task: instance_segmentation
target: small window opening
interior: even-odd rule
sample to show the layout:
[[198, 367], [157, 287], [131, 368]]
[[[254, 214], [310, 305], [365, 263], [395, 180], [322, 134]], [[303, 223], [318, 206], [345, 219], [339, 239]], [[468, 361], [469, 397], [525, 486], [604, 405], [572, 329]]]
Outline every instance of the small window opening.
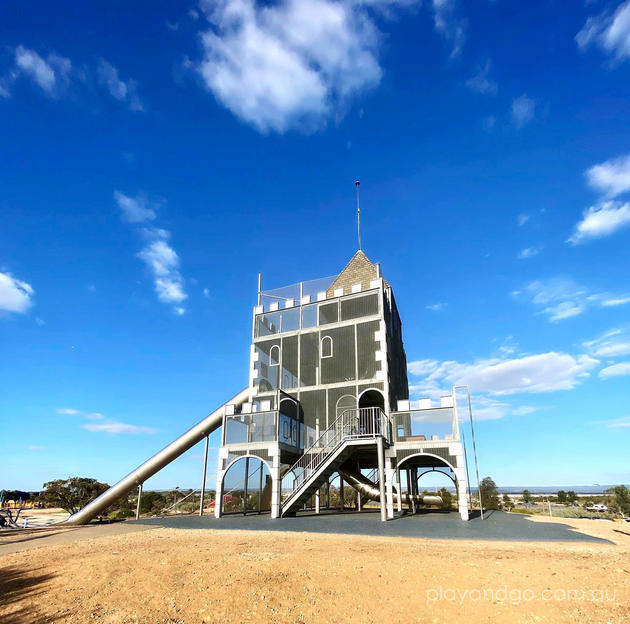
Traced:
[[321, 341], [321, 358], [329, 358], [333, 356], [333, 342], [332, 337], [328, 336], [324, 336]]
[[271, 347], [269, 357], [270, 362], [269, 363], [270, 366], [277, 366], [279, 365], [280, 353], [280, 349], [278, 345], [275, 345]]

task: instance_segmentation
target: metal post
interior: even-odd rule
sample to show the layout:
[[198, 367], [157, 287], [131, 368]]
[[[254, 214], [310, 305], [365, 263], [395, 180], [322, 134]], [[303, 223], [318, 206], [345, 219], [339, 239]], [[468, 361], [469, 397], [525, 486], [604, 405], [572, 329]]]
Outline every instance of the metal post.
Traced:
[[357, 226], [358, 242], [359, 250], [361, 250], [361, 244], [360, 221], [360, 212], [359, 191], [360, 183], [358, 180], [355, 182], [356, 190], [357, 216]]
[[136, 511], [135, 519], [138, 520], [140, 516], [140, 512], [141, 498], [143, 489], [143, 485], [139, 483], [138, 488], [138, 497]]
[[258, 281], [257, 300], [257, 305], [260, 306], [261, 304], [261, 273], [258, 273]]
[[261, 460], [259, 468], [260, 473], [259, 480], [259, 485], [258, 506], [258, 514], [261, 514], [262, 495], [263, 489], [263, 463]]
[[380, 435], [377, 439], [377, 454], [378, 464], [379, 482], [380, 504], [381, 521], [387, 521], [386, 510], [385, 476], [384, 462], [384, 450], [383, 439]]
[[209, 436], [207, 436], [205, 442], [202, 477], [202, 480], [200, 496], [200, 501], [199, 516], [203, 516], [204, 502], [206, 481], [207, 471], [207, 465], [209, 445]]
[[339, 476], [340, 480], [340, 488], [339, 493], [340, 491], [340, 511], [343, 512], [344, 510], [344, 484], [343, 479], [340, 474]]
[[411, 468], [406, 468], [407, 486], [407, 491], [411, 504], [410, 506], [412, 514], [415, 515], [416, 511], [416, 508], [413, 487], [413, 482], [411, 474]]
[[397, 501], [397, 510], [399, 513], [402, 512], [402, 488], [400, 474], [400, 469], [397, 467], [396, 471], [397, 479], [398, 496]]
[[243, 512], [245, 516], [247, 512], [248, 485], [249, 469], [249, 456], [246, 457], [245, 474], [244, 493], [243, 508]]
[[[320, 486], [317, 490], [315, 494], [315, 513], [318, 514], [320, 513], [320, 495], [322, 487]], [[320, 436], [319, 427], [319, 418], [316, 418], [315, 423], [315, 440], [318, 441]], [[302, 282], [301, 285], [302, 287]]]
[[474, 431], [472, 409], [470, 393], [469, 389], [467, 388], [468, 393], [469, 415], [470, 416], [471, 432], [474, 456], [476, 473], [478, 488], [478, 494], [480, 506], [481, 519], [484, 519], [482, 498], [481, 495], [479, 475], [476, 447]]

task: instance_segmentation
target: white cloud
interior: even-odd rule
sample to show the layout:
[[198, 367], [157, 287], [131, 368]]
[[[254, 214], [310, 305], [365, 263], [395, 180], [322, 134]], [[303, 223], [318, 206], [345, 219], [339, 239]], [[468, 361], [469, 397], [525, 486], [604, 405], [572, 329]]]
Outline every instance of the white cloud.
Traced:
[[599, 376], [604, 379], [612, 377], [621, 376], [626, 376], [630, 375], [630, 362], [622, 362], [620, 363], [614, 364], [604, 368], [599, 372]]
[[154, 219], [157, 217], [155, 210], [147, 206], [148, 201], [145, 196], [139, 195], [134, 198], [115, 190], [114, 197], [126, 220], [131, 223], [138, 223]]
[[584, 342], [584, 346], [588, 349], [590, 353], [596, 357], [609, 358], [630, 355], [630, 333], [626, 329], [618, 328], [613, 328], [594, 340]]
[[468, 385], [474, 393], [480, 392], [492, 395], [507, 395], [519, 393], [542, 393], [573, 388], [590, 375], [590, 371], [598, 364], [598, 360], [587, 355], [573, 356], [567, 353], [550, 352], [511, 358], [488, 358], [469, 363], [460, 363], [455, 361], [435, 362], [431, 371], [430, 360], [424, 360], [420, 366], [416, 369], [417, 362], [410, 362], [409, 373], [424, 375], [424, 379], [412, 385], [416, 392], [423, 391], [430, 394], [438, 389], [456, 385]]
[[530, 258], [536, 256], [540, 253], [541, 249], [540, 247], [527, 247], [520, 251], [517, 258], [524, 259]]
[[433, 311], [439, 311], [443, 310], [446, 306], [448, 304], [442, 303], [434, 303], [436, 304], [425, 305], [426, 309]]
[[[205, 56], [196, 67], [206, 86], [222, 104], [238, 117], [263, 132], [273, 131], [282, 133], [293, 127], [308, 132], [323, 124], [330, 116], [342, 114], [351, 98], [379, 84], [382, 72], [378, 60], [379, 33], [369, 9], [370, 2], [322, 0], [281, 0], [277, 3], [258, 5], [252, 0], [223, 0], [216, 2], [207, 0], [201, 4], [211, 28], [201, 36]], [[392, 1], [375, 4], [386, 5], [409, 4]]]
[[[185, 308], [180, 304], [189, 297], [184, 290], [184, 281], [179, 270], [180, 258], [168, 241], [171, 235], [169, 231], [155, 227], [141, 227], [137, 230], [147, 241], [145, 245], [136, 255], [146, 264], [152, 275], [155, 290], [160, 301], [171, 305], [175, 313], [180, 316], [185, 313]], [[153, 220], [157, 217], [156, 209], [148, 206], [148, 201], [144, 195], [140, 194], [134, 198], [126, 195], [118, 191], [114, 191], [114, 197], [125, 218], [128, 222], [137, 224]]]
[[607, 420], [603, 421], [599, 421], [595, 424], [605, 424], [609, 428], [621, 428], [630, 427], [630, 415], [625, 417], [621, 417], [616, 419]]
[[154, 428], [150, 427], [133, 425], [119, 422], [99, 423], [87, 423], [81, 426], [85, 429], [92, 432], [104, 432], [112, 434], [130, 434], [134, 435], [141, 434], [154, 434], [158, 431]]
[[85, 415], [84, 418], [88, 420], [100, 420], [104, 419], [104, 415], [100, 413], [96, 412], [94, 413], [90, 413]]
[[413, 361], [408, 363], [408, 369], [409, 373], [415, 376], [423, 376], [428, 375], [436, 370], [440, 365], [439, 361], [430, 359], [426, 359], [424, 360], [419, 360]]
[[588, 169], [585, 174], [589, 185], [596, 189], [608, 197], [613, 198], [630, 190], [630, 153], [595, 165]]
[[50, 95], [55, 95], [60, 87], [67, 83], [70, 74], [72, 70], [72, 64], [69, 59], [53, 54], [49, 54], [46, 60], [33, 50], [28, 49], [20, 45], [16, 48], [14, 60], [15, 64], [10, 80], [13, 81], [20, 75], [28, 76], [36, 84], [43, 90]]
[[596, 16], [589, 17], [583, 27], [575, 37], [579, 47], [584, 48], [592, 44], [596, 44], [607, 53], [613, 56], [615, 61], [620, 62], [630, 57], [630, 0], [619, 5], [613, 13], [607, 10]]
[[137, 85], [134, 80], [122, 81], [119, 77], [117, 68], [105, 60], [101, 59], [97, 68], [97, 73], [101, 84], [107, 88], [112, 97], [119, 101], [126, 102], [131, 111], [143, 111], [144, 108], [137, 93]]
[[30, 445], [26, 448], [31, 451], [41, 451], [45, 449], [45, 447], [40, 445]]
[[210, 292], [208, 288], [204, 288], [203, 291], [203, 295], [205, 298], [209, 298], [210, 296]]
[[556, 277], [544, 280], [536, 280], [528, 284], [522, 289], [511, 293], [516, 299], [526, 299], [540, 309], [538, 313], [547, 315], [550, 321], [558, 321], [579, 315], [592, 307], [608, 307], [630, 303], [630, 296], [606, 293], [607, 292], [594, 293], [570, 279]]
[[[183, 279], [179, 271], [180, 259], [176, 252], [167, 242], [168, 232], [161, 230], [154, 230], [155, 236], [137, 255], [148, 267], [153, 274], [155, 290], [160, 301], [170, 304], [181, 304], [189, 296], [184, 292]], [[186, 310], [178, 305], [173, 308], [178, 315], [182, 315]]]
[[530, 215], [526, 214], [522, 213], [524, 214], [519, 214], [517, 218], [517, 223], [519, 227], [521, 227], [530, 220]]
[[517, 128], [521, 128], [528, 123], [533, 120], [536, 109], [536, 102], [525, 94], [524, 94], [513, 100], [510, 113], [512, 122]]
[[34, 290], [31, 285], [14, 277], [9, 273], [4, 273], [0, 272], [0, 310], [11, 312], [22, 313], [26, 312], [33, 305], [33, 300]]
[[465, 83], [471, 90], [481, 94], [494, 95], [497, 93], [498, 89], [497, 83], [489, 78], [488, 76], [491, 66], [491, 61], [487, 60], [484, 66], [480, 68], [476, 74]]
[[496, 124], [496, 116], [492, 115], [487, 115], [489, 116], [484, 117], [481, 122], [482, 129], [488, 132], [494, 129], [494, 128]]
[[618, 230], [630, 225], [630, 202], [623, 203], [610, 200], [612, 201], [603, 201], [595, 205], [588, 208], [583, 214], [582, 220], [576, 224], [573, 233], [567, 241], [575, 245], [583, 242], [588, 239], [600, 238], [610, 235]]
[[81, 411], [79, 410], [68, 408], [60, 408], [56, 409], [56, 414], [69, 415], [77, 415], [81, 413]]
[[432, 0], [432, 7], [434, 15], [434, 24], [435, 30], [441, 34], [451, 46], [450, 58], [454, 58], [459, 55], [464, 44], [465, 38], [465, 21], [458, 18], [455, 14], [455, 8], [456, 4], [455, 0]]

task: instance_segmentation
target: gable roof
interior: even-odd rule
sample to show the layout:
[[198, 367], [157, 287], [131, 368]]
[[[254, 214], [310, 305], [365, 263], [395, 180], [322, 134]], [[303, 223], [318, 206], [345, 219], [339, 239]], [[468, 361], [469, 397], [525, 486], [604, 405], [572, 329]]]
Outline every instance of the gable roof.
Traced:
[[378, 273], [376, 265], [369, 260], [362, 250], [358, 250], [337, 277], [328, 289], [326, 294], [327, 298], [333, 297], [336, 289], [343, 288], [344, 295], [350, 294], [353, 285], [361, 283], [363, 291], [369, 289], [371, 280], [377, 279]]

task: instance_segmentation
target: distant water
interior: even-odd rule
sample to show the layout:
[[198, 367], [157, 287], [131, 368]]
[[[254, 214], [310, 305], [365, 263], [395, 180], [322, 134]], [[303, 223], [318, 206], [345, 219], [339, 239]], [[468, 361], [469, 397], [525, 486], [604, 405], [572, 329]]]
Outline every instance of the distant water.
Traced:
[[[620, 484], [607, 485], [605, 484], [595, 484], [588, 486], [581, 485], [543, 486], [498, 486], [497, 488], [500, 494], [517, 495], [521, 495], [525, 489], [529, 490], [532, 495], [556, 495], [559, 490], [570, 491], [574, 491], [579, 495], [600, 495], [609, 489], [615, 487]], [[440, 486], [424, 486], [420, 482], [420, 488], [430, 490], [439, 489]], [[446, 486], [447, 491], [456, 492], [453, 486]], [[626, 484], [626, 487], [630, 488], [630, 484]], [[474, 486], [471, 489], [476, 490]]]
[[615, 487], [620, 484], [605, 485], [607, 484], [595, 484], [587, 486], [583, 485], [543, 486], [502, 486], [498, 487], [499, 493], [516, 494], [521, 494], [526, 489], [535, 495], [546, 494], [555, 494], [560, 490], [568, 491], [572, 490], [578, 494], [593, 495], [603, 494], [608, 489]]

